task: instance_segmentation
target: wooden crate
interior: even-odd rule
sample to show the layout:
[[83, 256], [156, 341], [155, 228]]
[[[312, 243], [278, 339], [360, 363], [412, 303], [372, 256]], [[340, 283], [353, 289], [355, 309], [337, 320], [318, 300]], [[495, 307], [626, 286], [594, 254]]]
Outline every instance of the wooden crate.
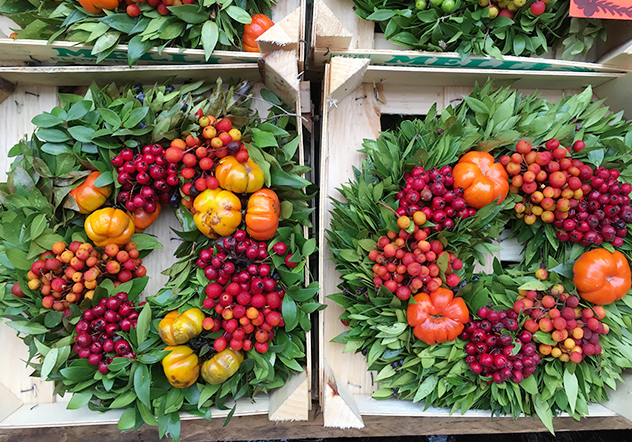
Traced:
[[[260, 94], [261, 88], [266, 87], [273, 91], [300, 114], [300, 101], [297, 62], [295, 55], [287, 51], [278, 51], [265, 57], [259, 67], [255, 64], [204, 66], [149, 66], [133, 68], [119, 67], [95, 67], [73, 68], [54, 67], [40, 68], [0, 68], [0, 77], [5, 83], [5, 90], [15, 89], [12, 94], [6, 93], [0, 96], [0, 117], [0, 180], [6, 180], [6, 174], [13, 159], [6, 156], [10, 148], [23, 137], [31, 134], [34, 128], [30, 119], [44, 111], [49, 111], [58, 104], [57, 95], [58, 86], [87, 86], [93, 81], [102, 86], [114, 81], [121, 85], [143, 78], [144, 83], [162, 82], [175, 77], [175, 85], [186, 81], [204, 79], [211, 82], [219, 76], [225, 79], [247, 79], [255, 82], [253, 106], [264, 118], [269, 107]], [[29, 359], [27, 347], [6, 324], [0, 323], [0, 392], [0, 430], [14, 428], [63, 427], [77, 425], [117, 424], [123, 410], [112, 410], [105, 413], [92, 412], [86, 407], [76, 410], [66, 410], [71, 394], [63, 398], [53, 396], [53, 384], [29, 376], [32, 371], [24, 362]], [[285, 385], [268, 395], [259, 395], [253, 403], [247, 398], [238, 400], [235, 416], [268, 415], [270, 421], [307, 420], [311, 404], [311, 337], [308, 332], [306, 343], [307, 366], [305, 371], [291, 377]], [[149, 281], [145, 293], [154, 294], [165, 285], [168, 278], [160, 273], [174, 262], [173, 253], [180, 242], [170, 228], [180, 229], [179, 222], [171, 210], [166, 210], [146, 232], [155, 235], [165, 248], [155, 251], [144, 260], [148, 271]], [[216, 409], [212, 412], [213, 417], [225, 418], [229, 412]], [[297, 129], [300, 137], [303, 131], [301, 120], [297, 117]], [[182, 419], [200, 419], [195, 416], [182, 413]], [[303, 149], [299, 149], [300, 162], [304, 163], [305, 155]]]
[[[92, 54], [92, 45], [81, 45], [67, 41], [56, 41], [49, 44], [43, 40], [13, 40], [8, 37], [16, 25], [9, 18], [0, 16], [0, 65], [10, 66], [25, 65], [51, 65], [55, 64], [76, 65], [96, 64], [97, 56]], [[166, 48], [159, 52], [157, 48], [153, 48], [134, 64], [140, 65], [185, 64], [231, 64], [256, 63], [262, 54], [253, 52], [215, 50], [207, 62], [203, 49], [192, 49]], [[280, 0], [273, 4], [271, 18], [275, 24], [284, 21], [281, 25], [290, 39], [277, 42], [275, 49], [297, 49], [299, 53], [299, 67], [301, 71], [305, 53], [305, 46], [301, 42], [305, 40], [305, 9], [299, 0]], [[127, 45], [120, 45], [99, 65], [128, 65]], [[260, 48], [263, 53], [271, 50], [269, 45]]]
[[[338, 318], [344, 310], [326, 296], [340, 292], [337, 287], [341, 280], [326, 244], [325, 230], [330, 225], [332, 204], [331, 198], [342, 199], [336, 189], [354, 177], [353, 168], [360, 168], [364, 155], [358, 152], [364, 139], [376, 139], [381, 129], [380, 117], [384, 114], [424, 116], [435, 102], [441, 108], [453, 104], [472, 91], [476, 80], [481, 84], [489, 78], [494, 79], [497, 86], [508, 83], [526, 93], [532, 93], [537, 88], [544, 98], [555, 101], [565, 94], [574, 94], [587, 85], [593, 85], [597, 96], [612, 96], [607, 104], [615, 109], [623, 109], [632, 118], [632, 106], [619, 91], [632, 81], [632, 74], [602, 73], [566, 73], [525, 71], [518, 73], [510, 71], [437, 68], [403, 68], [368, 66], [369, 61], [336, 57], [325, 68], [323, 99], [320, 197], [320, 264], [321, 302], [328, 305], [320, 314], [319, 349], [320, 403], [323, 410], [325, 426], [360, 428], [364, 427], [363, 416], [412, 416], [445, 418], [445, 425], [450, 425], [449, 409], [431, 409], [423, 411], [424, 405], [396, 399], [375, 401], [370, 395], [379, 388], [374, 380], [376, 373], [368, 371], [365, 357], [360, 353], [343, 353], [344, 344], [332, 343], [332, 339], [347, 329]], [[606, 405], [590, 405], [590, 415], [600, 417], [616, 417], [618, 413], [632, 420], [631, 386], [621, 386]], [[463, 417], [471, 417], [475, 432], [485, 433], [492, 428], [489, 411], [468, 411]], [[502, 242], [501, 260], [516, 261], [520, 252], [517, 244]], [[577, 429], [591, 429], [591, 419], [585, 419], [577, 423]], [[595, 424], [603, 425], [602, 421], [595, 419]], [[512, 427], [508, 424], [506, 431], [511, 433]], [[628, 385], [632, 376], [627, 375]]]
[[354, 58], [369, 58], [373, 66], [397, 66], [418, 67], [422, 66], [491, 69], [564, 71], [591, 72], [632, 71], [632, 29], [627, 22], [612, 20], [607, 22], [608, 42], [598, 41], [585, 59], [590, 62], [568, 61], [556, 59], [554, 54], [547, 54], [542, 57], [527, 57], [505, 56], [501, 59], [478, 56], [471, 56], [465, 59], [455, 52], [447, 53], [413, 51], [386, 41], [383, 34], [375, 31], [375, 23], [360, 18], [355, 12], [353, 0], [314, 0], [314, 8], [311, 32], [311, 48], [310, 59], [315, 68], [322, 69], [323, 65], [333, 57], [341, 55]]

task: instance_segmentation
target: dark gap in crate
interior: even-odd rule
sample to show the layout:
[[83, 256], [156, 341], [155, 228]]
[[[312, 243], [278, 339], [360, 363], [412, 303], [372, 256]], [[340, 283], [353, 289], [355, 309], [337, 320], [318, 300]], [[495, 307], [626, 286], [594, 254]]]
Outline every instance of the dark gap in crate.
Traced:
[[408, 115], [386, 114], [382, 114], [380, 119], [381, 123], [381, 131], [393, 130], [397, 130], [401, 122], [406, 120], [425, 119], [426, 115]]

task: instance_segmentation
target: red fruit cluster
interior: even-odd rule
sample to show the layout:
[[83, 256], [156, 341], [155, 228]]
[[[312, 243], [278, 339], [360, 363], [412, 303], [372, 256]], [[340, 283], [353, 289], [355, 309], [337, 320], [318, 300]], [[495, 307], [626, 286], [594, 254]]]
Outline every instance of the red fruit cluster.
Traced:
[[185, 140], [181, 139], [174, 139], [165, 153], [170, 165], [179, 168], [181, 164], [180, 176], [185, 180], [182, 189], [184, 194], [193, 198], [206, 189], [215, 189], [220, 185], [213, 172], [216, 165], [216, 161], [229, 155], [234, 155], [239, 162], [245, 162], [249, 159], [245, 144], [241, 142], [241, 132], [237, 129], [232, 127], [231, 121], [227, 118], [217, 120], [212, 116], [206, 116], [200, 115], [198, 120], [201, 130], [201, 138], [188, 135]]
[[134, 358], [135, 356], [129, 343], [123, 337], [118, 335], [119, 331], [127, 332], [136, 327], [139, 314], [136, 310], [134, 303], [128, 300], [128, 295], [122, 291], [114, 296], [101, 299], [99, 303], [91, 308], [84, 311], [81, 318], [75, 326], [76, 335], [73, 350], [78, 354], [80, 358], [87, 359], [90, 365], [98, 366], [98, 371], [106, 375], [109, 371], [108, 366], [114, 358], [119, 357]]
[[519, 383], [525, 378], [534, 373], [536, 367], [540, 361], [540, 357], [536, 351], [536, 346], [532, 339], [532, 333], [526, 330], [519, 330], [518, 313], [510, 309], [503, 311], [494, 310], [487, 307], [481, 307], [477, 313], [480, 320], [470, 320], [465, 326], [461, 339], [470, 341], [465, 345], [466, 361], [474, 373], [487, 377], [492, 377], [493, 382], [502, 383], [508, 380]]
[[[428, 293], [438, 289], [443, 283], [441, 274], [445, 275], [445, 282], [450, 287], [455, 287], [459, 285], [460, 277], [452, 271], [459, 271], [463, 266], [462, 261], [456, 258], [454, 254], [445, 251], [443, 245], [439, 240], [427, 241], [430, 228], [418, 228], [426, 222], [423, 212], [417, 211], [413, 217], [414, 227], [413, 233], [409, 234], [405, 229], [409, 228], [411, 223], [409, 217], [403, 216], [398, 219], [398, 225], [405, 228], [398, 233], [390, 231], [387, 236], [381, 237], [378, 241], [375, 249], [369, 253], [369, 259], [374, 262], [373, 268], [373, 281], [376, 287], [384, 286], [401, 300], [408, 300], [412, 294], [422, 291]], [[439, 265], [445, 265], [444, 269]]]
[[524, 290], [514, 304], [514, 312], [524, 312], [528, 317], [524, 325], [525, 329], [533, 333], [539, 331], [550, 333], [551, 339], [558, 344], [552, 345], [540, 343], [539, 352], [543, 357], [550, 355], [564, 362], [572, 362], [579, 363], [587, 356], [600, 354], [602, 349], [599, 343], [600, 334], [607, 334], [609, 330], [607, 325], [598, 320], [605, 317], [606, 313], [602, 306], [580, 309], [578, 297], [569, 295], [561, 284], [556, 284], [548, 291]]
[[[266, 353], [269, 349], [269, 343], [274, 337], [274, 328], [285, 325], [281, 311], [285, 292], [277, 283], [277, 278], [273, 277], [271, 267], [263, 262], [268, 258], [267, 245], [264, 241], [259, 243], [247, 237], [243, 230], [237, 230], [233, 236], [223, 238], [221, 245], [215, 246], [215, 255], [211, 249], [202, 249], [197, 262], [198, 267], [203, 268], [207, 278], [212, 281], [205, 289], [206, 298], [203, 302], [203, 308], [215, 312], [217, 316], [204, 319], [203, 326], [206, 330], [215, 331], [225, 330], [223, 335], [215, 340], [213, 345], [216, 351], [222, 351], [228, 346], [234, 350], [248, 351], [253, 348], [260, 353]], [[273, 246], [275, 253], [284, 256], [287, 252], [286, 243], [280, 242]]]
[[32, 264], [27, 276], [29, 280], [28, 287], [32, 290], [39, 290], [43, 296], [42, 307], [69, 313], [69, 304], [78, 303], [85, 298], [91, 299], [98, 284], [106, 278], [112, 279], [117, 286], [136, 277], [143, 277], [146, 273], [146, 269], [139, 258], [139, 253], [134, 242], [130, 242], [121, 250], [117, 244], [109, 244], [103, 249], [95, 249], [92, 244], [74, 241], [67, 245], [61, 240], [53, 244], [52, 251], [44, 252], [39, 259]]
[[133, 212], [140, 209], [149, 214], [154, 213], [157, 209], [157, 204], [170, 204], [173, 198], [178, 200], [174, 193], [179, 184], [177, 173], [177, 167], [170, 165], [164, 155], [164, 149], [158, 144], [143, 146], [142, 153], [134, 153], [131, 149], [125, 148], [119, 154], [112, 157], [111, 162], [117, 169], [118, 175], [118, 181], [121, 185], [121, 191], [118, 195], [117, 201], [125, 206], [128, 211]]
[[129, 16], [134, 17], [138, 17], [141, 12], [140, 8], [137, 3], [147, 3], [151, 6], [155, 8], [162, 15], [168, 15], [170, 12], [168, 8], [170, 6], [178, 6], [184, 4], [194, 4], [196, 0], [126, 0], [126, 12]]
[[583, 246], [598, 245], [605, 241], [609, 242], [616, 247], [622, 246], [627, 232], [626, 223], [632, 222], [632, 210], [629, 194], [632, 190], [632, 185], [618, 182], [620, 174], [617, 169], [609, 170], [600, 166], [594, 172], [590, 166], [577, 159], [567, 158], [573, 152], [578, 152], [586, 148], [582, 140], [576, 140], [572, 147], [561, 147], [558, 140], [552, 139], [545, 143], [543, 151], [533, 150], [530, 141], [520, 140], [516, 145], [517, 152], [510, 156], [503, 156], [500, 160], [509, 174], [513, 176], [510, 188], [511, 192], [525, 194], [523, 203], [516, 204], [515, 209], [517, 216], [524, 219], [525, 224], [534, 224], [539, 216], [544, 223], [551, 223], [560, 230], [557, 234], [559, 241], [570, 241], [579, 243]]
[[627, 223], [632, 222], [632, 208], [629, 195], [632, 190], [632, 185], [618, 182], [620, 173], [617, 169], [609, 170], [603, 167], [599, 167], [595, 171], [590, 183], [592, 190], [584, 195], [575, 206], [568, 211], [568, 218], [560, 222], [556, 222], [555, 226], [560, 229], [556, 236], [562, 241], [569, 241], [578, 242], [583, 246], [594, 244], [599, 245], [604, 241], [609, 242], [615, 247], [621, 247], [627, 234]]
[[464, 190], [458, 187], [453, 188], [454, 180], [451, 166], [445, 166], [440, 169], [432, 168], [427, 171], [419, 165], [405, 175], [406, 185], [397, 195], [399, 201], [398, 216], [411, 215], [420, 210], [425, 214], [427, 219], [435, 224], [437, 230], [454, 228], [455, 220], [474, 216], [476, 209], [469, 207], [463, 198]]
[[[529, 225], [535, 223], [538, 217], [545, 223], [553, 223], [567, 219], [572, 208], [577, 206], [580, 199], [592, 189], [589, 181], [592, 176], [592, 168], [579, 160], [567, 158], [571, 150], [560, 146], [559, 140], [553, 139], [546, 142], [543, 150], [533, 149], [531, 143], [527, 140], [519, 140], [516, 145], [516, 152], [510, 156], [504, 155], [500, 160], [512, 178], [510, 188], [511, 193], [524, 193], [523, 203], [516, 204], [515, 209], [517, 216], [524, 219], [525, 223]], [[575, 144], [579, 150], [583, 149], [583, 142], [577, 141]]]

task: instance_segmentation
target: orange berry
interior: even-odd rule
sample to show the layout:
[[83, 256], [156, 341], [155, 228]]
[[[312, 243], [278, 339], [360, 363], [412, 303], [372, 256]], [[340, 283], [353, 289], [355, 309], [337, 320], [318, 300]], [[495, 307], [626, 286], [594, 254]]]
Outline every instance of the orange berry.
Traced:
[[179, 149], [181, 150], [185, 150], [187, 146], [186, 142], [183, 140], [178, 138], [173, 140], [172, 140], [170, 144], [170, 147], [174, 147]]
[[201, 144], [199, 138], [193, 136], [189, 134], [186, 138], [185, 142], [188, 147], [195, 147], [200, 145]]
[[66, 248], [66, 244], [62, 241], [58, 241], [53, 244], [52, 249], [53, 253], [57, 254], [55, 255], [60, 255], [64, 252]]
[[129, 258], [129, 256], [128, 252], [124, 250], [120, 250], [116, 255], [116, 260], [121, 263], [125, 263]]
[[209, 126], [204, 127], [202, 134], [205, 139], [212, 139], [216, 137], [217, 133], [217, 131], [214, 126], [209, 125]]
[[242, 135], [240, 131], [238, 129], [234, 128], [233, 127], [228, 133], [231, 137], [233, 141], [241, 141]]

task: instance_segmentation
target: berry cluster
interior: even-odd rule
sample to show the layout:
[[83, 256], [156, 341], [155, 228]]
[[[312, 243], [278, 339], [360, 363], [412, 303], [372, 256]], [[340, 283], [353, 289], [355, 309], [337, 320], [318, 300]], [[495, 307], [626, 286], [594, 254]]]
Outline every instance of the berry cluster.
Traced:
[[135, 277], [143, 277], [146, 273], [146, 269], [139, 258], [139, 253], [134, 242], [130, 242], [121, 250], [117, 244], [108, 244], [102, 253], [90, 244], [74, 241], [67, 245], [62, 240], [53, 244], [52, 251], [43, 253], [38, 260], [33, 263], [27, 275], [29, 280], [28, 287], [32, 290], [39, 290], [44, 297], [42, 301], [43, 308], [51, 308], [57, 311], [68, 311], [70, 303], [79, 303], [83, 298], [91, 299], [94, 294], [94, 290], [103, 279], [109, 278], [115, 281], [115, 286], [130, 280]]
[[[526, 0], [478, 0], [479, 6], [489, 8], [489, 18], [493, 19], [497, 17], [506, 17], [513, 20], [516, 12], [526, 5]], [[546, 3], [551, 0], [537, 0], [531, 4], [529, 10], [534, 16], [538, 16], [544, 13], [546, 9]]]
[[466, 361], [474, 373], [492, 377], [493, 382], [502, 383], [508, 380], [519, 383], [525, 378], [533, 374], [537, 365], [540, 361], [540, 357], [537, 353], [535, 344], [532, 340], [532, 333], [527, 330], [519, 330], [518, 313], [510, 309], [503, 311], [494, 310], [487, 307], [481, 307], [477, 313], [480, 320], [470, 320], [465, 326], [460, 338], [471, 341], [465, 345]]
[[455, 220], [474, 216], [476, 210], [468, 206], [463, 198], [464, 190], [460, 188], [453, 188], [454, 179], [451, 174], [453, 169], [449, 166], [445, 166], [440, 169], [432, 168], [426, 172], [422, 166], [417, 166], [409, 173], [405, 175], [406, 185], [397, 195], [399, 201], [398, 216], [411, 215], [420, 210], [424, 213], [427, 219], [435, 224], [437, 230], [454, 228]]
[[179, 184], [177, 173], [177, 166], [169, 164], [164, 155], [164, 149], [158, 144], [143, 146], [142, 153], [135, 153], [126, 147], [119, 154], [112, 157], [111, 162], [117, 169], [118, 175], [118, 181], [121, 185], [121, 191], [118, 195], [117, 201], [125, 206], [128, 211], [133, 212], [141, 210], [149, 214], [154, 213], [158, 208], [158, 204], [178, 203], [178, 198], [173, 191]]
[[571, 149], [562, 147], [557, 139], [551, 139], [544, 144], [546, 150], [537, 152], [528, 140], [520, 140], [516, 145], [517, 152], [509, 156], [503, 156], [500, 160], [509, 174], [513, 176], [510, 188], [512, 193], [525, 193], [524, 201], [515, 205], [516, 214], [529, 225], [534, 224], [539, 216], [544, 223], [551, 223], [560, 231], [556, 234], [559, 240], [577, 242], [584, 246], [598, 245], [605, 241], [610, 242], [616, 247], [623, 245], [623, 238], [627, 233], [626, 223], [632, 221], [632, 210], [629, 194], [632, 190], [632, 185], [618, 182], [619, 172], [601, 167], [594, 171], [590, 166], [577, 159], [568, 158], [569, 153], [582, 151], [585, 147], [584, 141], [576, 140]]
[[627, 223], [632, 222], [632, 208], [629, 195], [632, 190], [632, 185], [618, 182], [620, 173], [617, 169], [609, 170], [603, 167], [599, 167], [595, 171], [590, 183], [592, 190], [584, 194], [577, 204], [569, 210], [567, 219], [555, 223], [556, 227], [561, 230], [557, 233], [558, 240], [578, 242], [583, 246], [594, 244], [599, 245], [604, 241], [609, 242], [615, 247], [621, 247], [627, 234]]
[[[592, 189], [589, 183], [583, 183], [592, 177], [592, 169], [579, 160], [567, 158], [569, 151], [565, 148], [560, 146], [558, 140], [552, 139], [545, 144], [546, 150], [542, 151], [533, 150], [531, 142], [527, 140], [520, 140], [516, 145], [517, 152], [509, 156], [505, 155], [499, 160], [512, 178], [510, 188], [511, 193], [517, 193], [521, 192], [525, 194], [523, 202], [516, 204], [515, 209], [517, 216], [524, 219], [525, 223], [529, 225], [534, 224], [539, 216], [544, 223], [553, 223], [557, 220], [564, 221], [567, 217], [570, 209], [577, 206], [579, 199]], [[579, 140], [575, 145], [582, 148]]]
[[137, 17], [141, 14], [141, 10], [137, 3], [145, 3], [145, 2], [156, 9], [158, 13], [164, 16], [170, 13], [168, 7], [173, 6], [178, 6], [184, 4], [194, 4], [196, 0], [125, 0], [126, 8], [126, 13], [131, 17]]
[[556, 345], [540, 344], [538, 350], [543, 357], [550, 355], [564, 362], [581, 362], [584, 357], [601, 353], [602, 349], [599, 343], [600, 334], [607, 334], [609, 330], [607, 325], [598, 320], [605, 317], [606, 313], [602, 306], [580, 309], [579, 304], [579, 297], [567, 294], [563, 285], [556, 284], [548, 291], [522, 290], [514, 305], [514, 312], [523, 312], [529, 316], [524, 325], [525, 329], [533, 333], [540, 331], [551, 334], [551, 339], [557, 343]]
[[78, 354], [80, 358], [87, 359], [90, 365], [98, 366], [98, 371], [103, 374], [109, 373], [108, 366], [115, 357], [135, 358], [135, 356], [128, 341], [118, 334], [119, 331], [127, 332], [136, 327], [139, 314], [136, 310], [134, 303], [128, 300], [128, 295], [122, 291], [114, 296], [101, 299], [99, 303], [91, 308], [84, 311], [81, 318], [75, 326], [76, 335], [73, 350]]
[[[278, 278], [274, 277], [270, 266], [264, 262], [268, 257], [266, 242], [257, 242], [249, 238], [243, 230], [237, 230], [233, 236], [225, 237], [215, 248], [215, 255], [211, 249], [202, 249], [196, 265], [203, 269], [206, 276], [211, 282], [205, 289], [206, 298], [203, 302], [204, 309], [213, 310], [219, 317], [207, 317], [203, 323], [203, 328], [214, 332], [224, 330], [223, 335], [215, 339], [213, 346], [216, 351], [222, 351], [228, 346], [234, 350], [250, 351], [254, 347], [257, 352], [266, 353], [269, 348], [269, 343], [274, 337], [274, 328], [284, 325], [281, 308], [285, 292], [277, 283]], [[275, 253], [282, 256], [287, 254], [287, 247], [285, 243], [279, 242], [272, 247]], [[290, 268], [297, 265], [289, 261], [292, 255], [286, 255], [285, 262]]]
[[[459, 271], [464, 264], [452, 254], [444, 250], [444, 246], [439, 240], [427, 241], [430, 228], [420, 228], [426, 221], [426, 215], [421, 211], [417, 211], [413, 216], [414, 229], [411, 235], [407, 231], [411, 226], [411, 220], [406, 216], [399, 217], [397, 223], [401, 230], [397, 233], [389, 230], [388, 236], [381, 237], [378, 241], [375, 249], [369, 253], [369, 259], [375, 263], [372, 268], [374, 285], [379, 288], [383, 285], [401, 300], [408, 300], [412, 294], [422, 291], [429, 293], [439, 288], [444, 283], [439, 274], [444, 273], [446, 280], [446, 284], [450, 287], [459, 286], [460, 278], [453, 270]], [[440, 266], [441, 258], [446, 255], [444, 272]]]
[[180, 174], [185, 181], [182, 190], [185, 195], [194, 198], [200, 193], [207, 189], [216, 189], [219, 185], [218, 180], [214, 177], [213, 172], [216, 160], [233, 154], [239, 162], [245, 162], [249, 159], [245, 145], [241, 142], [242, 134], [238, 129], [232, 127], [231, 121], [226, 118], [217, 120], [212, 116], [202, 116], [197, 120], [202, 130], [202, 139], [189, 135], [184, 139], [174, 139], [171, 143], [165, 154], [170, 167], [178, 168], [181, 162], [184, 167], [180, 170]]

